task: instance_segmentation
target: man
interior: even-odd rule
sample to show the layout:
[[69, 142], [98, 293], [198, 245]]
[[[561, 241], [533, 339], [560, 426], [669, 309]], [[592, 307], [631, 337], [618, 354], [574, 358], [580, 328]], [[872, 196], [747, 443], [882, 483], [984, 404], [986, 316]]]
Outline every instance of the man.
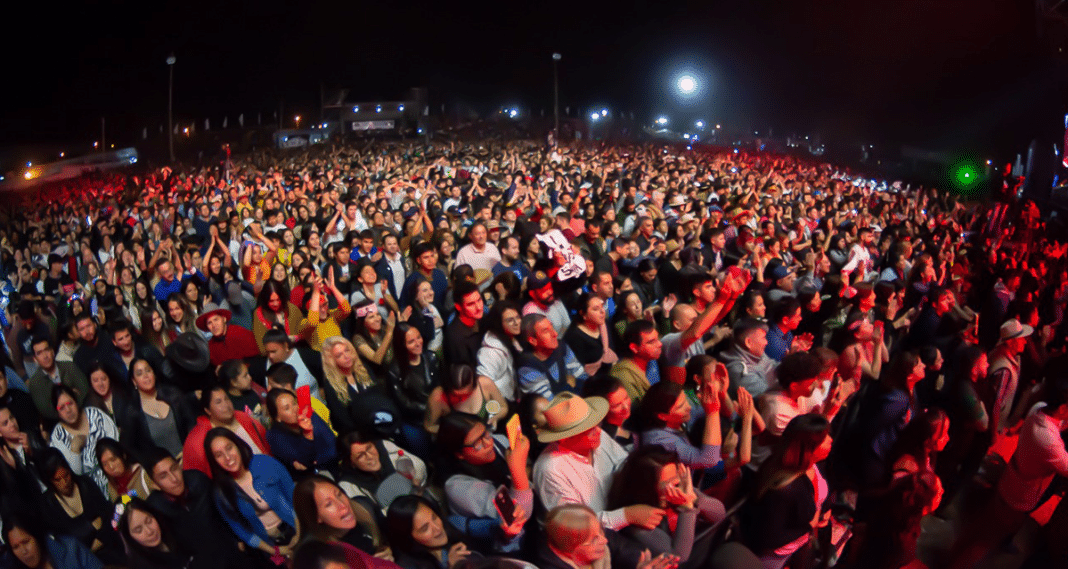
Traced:
[[586, 220], [584, 233], [571, 242], [573, 245], [577, 246], [581, 255], [588, 260], [592, 261], [595, 265], [606, 252], [606, 242], [601, 236], [601, 231], [603, 227], [603, 220], [595, 218]]
[[358, 240], [358, 246], [350, 252], [350, 262], [355, 263], [361, 259], [368, 258], [372, 263], [378, 261], [380, 257], [380, 251], [374, 246], [375, 238], [375, 234], [373, 230], [369, 229], [364, 229], [359, 233]]
[[544, 315], [532, 314], [523, 317], [520, 327], [522, 337], [525, 338], [530, 348], [519, 355], [516, 362], [518, 386], [521, 394], [536, 393], [549, 399], [563, 392], [579, 392], [582, 383], [587, 379], [586, 371], [568, 344], [559, 342], [559, 337], [551, 322]]
[[602, 272], [606, 272], [614, 278], [619, 275], [619, 263], [626, 258], [629, 249], [631, 244], [631, 240], [624, 237], [617, 237], [612, 241], [610, 251], [601, 257], [595, 264], [595, 270]]
[[520, 243], [518, 238], [513, 235], [509, 235], [504, 240], [500, 249], [501, 259], [493, 268], [491, 272], [495, 277], [505, 272], [511, 271], [519, 278], [520, 282], [524, 281], [529, 275], [530, 271], [526, 264], [520, 260]]
[[60, 300], [64, 299], [74, 292], [75, 283], [71, 277], [63, 270], [66, 263], [63, 257], [54, 253], [48, 255], [47, 259], [48, 263], [48, 271], [43, 281], [43, 293], [47, 301], [58, 304]]
[[636, 543], [611, 530], [605, 531], [596, 513], [588, 507], [578, 504], [565, 504], [553, 509], [546, 516], [545, 546], [538, 548], [538, 566], [542, 569], [573, 569], [577, 567], [588, 567], [592, 569], [606, 569], [613, 567], [643, 569], [664, 569], [677, 566], [681, 559], [677, 556], [665, 553], [654, 558], [650, 555], [644, 555]]
[[[1032, 327], [1021, 323], [1015, 319], [1010, 319], [1001, 326], [999, 342], [989, 356], [989, 384], [994, 388], [995, 396], [991, 410], [992, 425], [997, 434], [1002, 434], [1014, 425], [1013, 403], [1015, 399], [1020, 377], [1020, 355], [1026, 347], [1027, 339], [1034, 331]], [[1017, 411], [1015, 417], [1021, 416], [1022, 412]]]
[[[726, 236], [723, 227], [716, 227], [708, 232], [707, 244], [703, 247], [702, 252], [703, 260], [706, 267], [718, 273], [727, 265], [727, 257], [725, 256]], [[713, 206], [721, 212], [723, 211], [717, 206]]]
[[332, 269], [335, 277], [335, 285], [344, 295], [348, 296], [356, 286], [356, 269], [350, 257], [350, 248], [342, 242], [332, 244], [333, 249], [333, 253], [330, 260], [323, 269], [325, 275]]
[[929, 302], [921, 309], [903, 342], [905, 349], [917, 349], [927, 346], [934, 345], [945, 353], [955, 341], [958, 335], [952, 320], [951, 313], [956, 304], [955, 296], [951, 290], [934, 285], [928, 292]]
[[249, 330], [230, 323], [231, 311], [219, 307], [213, 303], [209, 303], [204, 306], [203, 312], [196, 320], [196, 325], [200, 330], [208, 332], [212, 335], [208, 342], [211, 364], [217, 366], [230, 359], [241, 359], [252, 358], [260, 355], [253, 333]]
[[136, 341], [136, 331], [128, 321], [123, 320], [109, 327], [112, 342], [120, 359], [124, 365], [124, 371], [128, 372], [131, 364], [137, 358], [145, 359], [156, 369], [162, 369], [164, 357], [154, 346], [145, 342]]
[[24, 300], [18, 304], [17, 315], [21, 325], [13, 327], [18, 331], [15, 335], [16, 344], [11, 351], [12, 359], [14, 364], [22, 364], [26, 377], [34, 375], [36, 365], [34, 361], [31, 343], [35, 338], [46, 337], [54, 341], [54, 336], [48, 325], [40, 316], [34, 302]]
[[558, 335], [562, 336], [570, 325], [571, 321], [570, 316], [566, 308], [560, 300], [556, 299], [551, 278], [543, 271], [539, 270], [533, 273], [528, 282], [528, 291], [531, 299], [524, 306], [522, 311], [523, 315], [540, 314], [547, 317], [551, 322]]
[[589, 279], [589, 286], [591, 294], [603, 300], [606, 313], [606, 321], [612, 321], [616, 310], [614, 282], [611, 274], [606, 272], [595, 270]]
[[872, 227], [864, 227], [858, 230], [857, 240], [850, 249], [848, 261], [841, 271], [844, 276], [843, 281], [849, 281], [849, 277], [854, 271], [859, 269], [859, 275], [861, 280], [865, 280], [867, 272], [872, 269], [874, 264], [870, 252], [870, 247], [874, 237], [874, 233]]
[[212, 428], [219, 427], [228, 429], [248, 444], [254, 454], [270, 454], [270, 447], [267, 441], [265, 428], [252, 417], [241, 411], [235, 411], [233, 404], [225, 388], [219, 385], [200, 391], [199, 406], [203, 414], [197, 417], [196, 424], [190, 431], [185, 440], [183, 448], [183, 468], [191, 470], [197, 470], [211, 477], [210, 467], [204, 449], [205, 436]]
[[319, 354], [312, 349], [303, 347], [298, 349], [294, 348], [288, 336], [284, 331], [273, 329], [265, 333], [263, 341], [269, 366], [285, 363], [293, 367], [297, 373], [296, 388], [308, 386], [313, 397], [321, 400], [320, 385], [323, 380], [322, 360]]
[[805, 335], [794, 337], [793, 332], [800, 325], [802, 314], [800, 304], [796, 297], [789, 296], [773, 305], [768, 312], [769, 327], [766, 336], [767, 341], [766, 354], [775, 361], [781, 361], [786, 354], [795, 351], [807, 351], [811, 346], [811, 335]]
[[621, 359], [613, 365], [609, 373], [621, 382], [634, 403], [639, 402], [650, 386], [661, 379], [657, 360], [662, 354], [662, 344], [653, 322], [643, 319], [628, 324], [623, 335], [623, 342], [630, 352], [629, 356]]
[[608, 402], [600, 397], [582, 398], [570, 393], [558, 395], [545, 410], [545, 426], [539, 431], [538, 441], [549, 444], [535, 462], [533, 473], [533, 487], [545, 507], [550, 510], [564, 504], [579, 504], [591, 508], [605, 528], [616, 530], [634, 524], [650, 529], [658, 526], [664, 515], [664, 509], [643, 505], [636, 505], [606, 512], [607, 496], [615, 472], [627, 458], [627, 452], [598, 425], [608, 412]]
[[446, 293], [449, 285], [448, 278], [442, 270], [437, 268], [438, 254], [434, 247], [429, 242], [420, 242], [411, 247], [411, 258], [414, 264], [414, 269], [405, 281], [400, 298], [400, 306], [404, 308], [413, 305], [418, 285], [425, 280], [431, 283], [435, 295], [434, 303], [440, 313], [445, 314], [444, 305]]
[[[155, 272], [159, 279], [153, 290], [157, 301], [165, 306], [166, 301], [169, 295], [181, 291], [181, 280], [176, 278], [175, 268], [171, 261], [167, 259], [162, 259], [157, 262]], [[173, 244], [170, 249], [173, 251]]]
[[652, 218], [647, 216], [642, 216], [637, 221], [635, 234], [631, 236], [634, 243], [637, 244], [641, 255], [651, 255], [658, 239], [654, 235], [654, 226]]
[[89, 392], [89, 384], [85, 376], [73, 362], [56, 362], [54, 349], [49, 338], [46, 336], [34, 338], [31, 342], [31, 348], [37, 369], [27, 382], [27, 387], [39, 414], [51, 425], [60, 420], [52, 400], [52, 392], [55, 385], [63, 384], [74, 390], [78, 395], [78, 402], [82, 403]]
[[1046, 405], [1031, 412], [1020, 429], [1016, 448], [999, 481], [996, 494], [989, 502], [981, 515], [973, 516], [971, 522], [962, 532], [949, 557], [952, 561], [951, 569], [963, 569], [976, 567], [991, 548], [1000, 546], [1018, 532], [1029, 516], [1040, 504], [1055, 475], [1068, 477], [1068, 455], [1061, 432], [1068, 417], [1068, 388], [1063, 379], [1046, 385], [1043, 400]]
[[779, 302], [785, 298], [794, 296], [794, 286], [796, 278], [795, 274], [790, 268], [783, 264], [777, 264], [770, 272], [771, 284], [765, 295], [768, 302], [773, 303]]
[[661, 370], [666, 378], [680, 384], [685, 383], [685, 366], [687, 361], [694, 356], [705, 353], [706, 349], [716, 344], [729, 334], [729, 328], [719, 329], [708, 342], [700, 341], [709, 330], [729, 312], [737, 295], [744, 284], [735, 279], [730, 279], [726, 282], [738, 284], [721, 287], [715, 301], [706, 305], [705, 309], [700, 314], [689, 304], [677, 304], [671, 311], [670, 315], [672, 326], [675, 331], [666, 335], [661, 339], [662, 349], [661, 360], [663, 364]]
[[459, 365], [468, 365], [475, 369], [478, 365], [477, 354], [482, 342], [484, 331], [480, 329], [479, 324], [484, 314], [484, 303], [479, 287], [474, 283], [466, 280], [458, 283], [454, 290], [454, 304], [456, 312], [456, 318], [447, 325], [444, 337], [444, 362], [446, 366]]
[[89, 372], [89, 368], [93, 363], [98, 361], [108, 367], [112, 372], [114, 377], [124, 377], [125, 367], [110, 339], [101, 337], [98, 333], [98, 327], [91, 314], [84, 312], [75, 317], [74, 325], [80, 340], [79, 346], [75, 351], [72, 358], [74, 362], [84, 375]]
[[739, 322], [735, 325], [733, 332], [734, 341], [731, 347], [723, 352], [720, 358], [727, 367], [729, 379], [729, 393], [734, 398], [738, 387], [743, 387], [755, 398], [769, 390], [775, 383], [774, 368], [777, 362], [766, 355], [765, 350], [767, 343], [767, 327], [757, 320], [747, 319]]
[[501, 261], [501, 254], [495, 245], [487, 242], [488, 230], [484, 221], [475, 221], [468, 231], [469, 243], [460, 248], [456, 258], [456, 265], [467, 264], [477, 271], [481, 269], [492, 272], [493, 268]]
[[206, 559], [217, 560], [217, 567], [240, 567], [243, 560], [232, 533], [223, 521], [216, 508], [214, 487], [209, 477], [200, 471], [191, 469], [183, 470], [183, 466], [164, 450], [158, 448], [141, 458], [141, 463], [158, 489], [148, 496], [147, 501], [169, 524], [178, 545], [185, 551], [196, 551]]
[[375, 265], [375, 269], [379, 279], [386, 281], [392, 298], [398, 298], [403, 288], [407, 273], [404, 256], [401, 254], [397, 235], [391, 232], [385, 232], [382, 238], [383, 250], [382, 255]]

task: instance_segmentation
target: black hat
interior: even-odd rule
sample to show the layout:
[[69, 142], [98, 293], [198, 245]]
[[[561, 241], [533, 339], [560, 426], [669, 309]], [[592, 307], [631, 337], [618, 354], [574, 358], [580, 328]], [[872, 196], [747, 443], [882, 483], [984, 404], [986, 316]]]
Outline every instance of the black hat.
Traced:
[[165, 350], [167, 359], [179, 367], [189, 372], [198, 373], [205, 371], [210, 365], [210, 356], [207, 341], [198, 333], [186, 332], [179, 335]]

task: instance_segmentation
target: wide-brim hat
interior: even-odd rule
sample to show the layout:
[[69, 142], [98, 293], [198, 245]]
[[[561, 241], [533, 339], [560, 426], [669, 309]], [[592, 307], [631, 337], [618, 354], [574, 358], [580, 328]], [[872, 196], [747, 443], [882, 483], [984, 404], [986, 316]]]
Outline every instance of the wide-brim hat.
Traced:
[[547, 443], [558, 441], [583, 433], [599, 424], [607, 414], [609, 407], [607, 400], [601, 397], [593, 397], [583, 398], [573, 394], [564, 392], [555, 396], [550, 404], [544, 411], [545, 419], [545, 426], [540, 429], [538, 435], [538, 442]]
[[196, 320], [196, 327], [204, 331], [208, 331], [206, 324], [207, 320], [210, 316], [217, 314], [223, 316], [228, 323], [232, 317], [232, 313], [230, 310], [222, 308], [213, 303], [208, 303], [203, 307], [203, 312]]
[[165, 353], [168, 360], [187, 371], [197, 373], [205, 371], [210, 363], [210, 356], [207, 341], [199, 334], [191, 332], [186, 332], [181, 334], [166, 348]]
[[999, 343], [1012, 339], [1030, 336], [1034, 331], [1032, 326], [1023, 324], [1015, 319], [1011, 319], [1002, 324], [1000, 331]]

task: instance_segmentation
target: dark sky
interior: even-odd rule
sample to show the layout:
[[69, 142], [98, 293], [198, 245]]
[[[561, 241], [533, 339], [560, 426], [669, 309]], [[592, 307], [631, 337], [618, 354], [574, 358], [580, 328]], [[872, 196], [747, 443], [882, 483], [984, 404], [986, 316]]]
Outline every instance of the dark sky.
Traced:
[[[75, 9], [46, 2], [12, 3], [0, 47], [9, 95], [0, 112], [0, 147], [41, 143], [88, 144], [99, 134], [100, 116], [108, 116], [109, 140], [135, 145], [143, 126], [154, 128], [166, 121], [167, 53], [175, 52], [175, 113], [177, 118], [219, 121], [243, 112], [248, 120], [261, 110], [266, 120], [283, 99], [287, 114], [317, 113], [320, 85], [351, 88], [352, 99], [399, 98], [411, 86], [429, 86], [432, 101], [461, 101], [486, 107], [508, 104], [551, 110], [552, 51], [559, 51], [562, 106], [606, 105], [651, 118], [658, 114], [705, 118], [732, 126], [822, 132], [825, 138], [941, 147], [1025, 144], [1034, 129], [1049, 129], [1068, 108], [1065, 85], [1068, 75], [1037, 47], [1032, 3], [1022, 0], [760, 0], [657, 2], [647, 0], [504, 2], [309, 2], [270, 0], [239, 2], [191, 0], [182, 3], [82, 1]], [[670, 94], [670, 80], [683, 67], [694, 70], [704, 89], [699, 102], [684, 106]]]

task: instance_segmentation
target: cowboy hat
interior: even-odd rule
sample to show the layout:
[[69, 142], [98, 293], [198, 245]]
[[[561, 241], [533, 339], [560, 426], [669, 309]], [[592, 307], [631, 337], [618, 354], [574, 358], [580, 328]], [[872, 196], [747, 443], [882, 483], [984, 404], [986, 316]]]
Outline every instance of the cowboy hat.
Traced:
[[1000, 336], [998, 344], [1012, 339], [1030, 336], [1034, 331], [1033, 327], [1021, 323], [1015, 319], [1010, 319], [1000, 326]]
[[216, 314], [223, 316], [228, 323], [232, 317], [232, 313], [230, 310], [222, 308], [213, 303], [206, 303], [203, 309], [203, 313], [195, 321], [197, 328], [204, 331], [208, 331], [206, 323], [209, 317]]
[[565, 392], [555, 396], [550, 404], [544, 411], [545, 421], [545, 426], [540, 429], [538, 435], [538, 441], [542, 443], [549, 443], [565, 439], [575, 435], [583, 433], [596, 426], [603, 420], [608, 411], [609, 405], [606, 399], [599, 397], [584, 398]]
[[209, 351], [206, 340], [199, 333], [186, 332], [179, 335], [171, 344], [166, 347], [165, 353], [168, 361], [187, 371], [195, 373], [203, 372], [208, 368], [210, 361]]

